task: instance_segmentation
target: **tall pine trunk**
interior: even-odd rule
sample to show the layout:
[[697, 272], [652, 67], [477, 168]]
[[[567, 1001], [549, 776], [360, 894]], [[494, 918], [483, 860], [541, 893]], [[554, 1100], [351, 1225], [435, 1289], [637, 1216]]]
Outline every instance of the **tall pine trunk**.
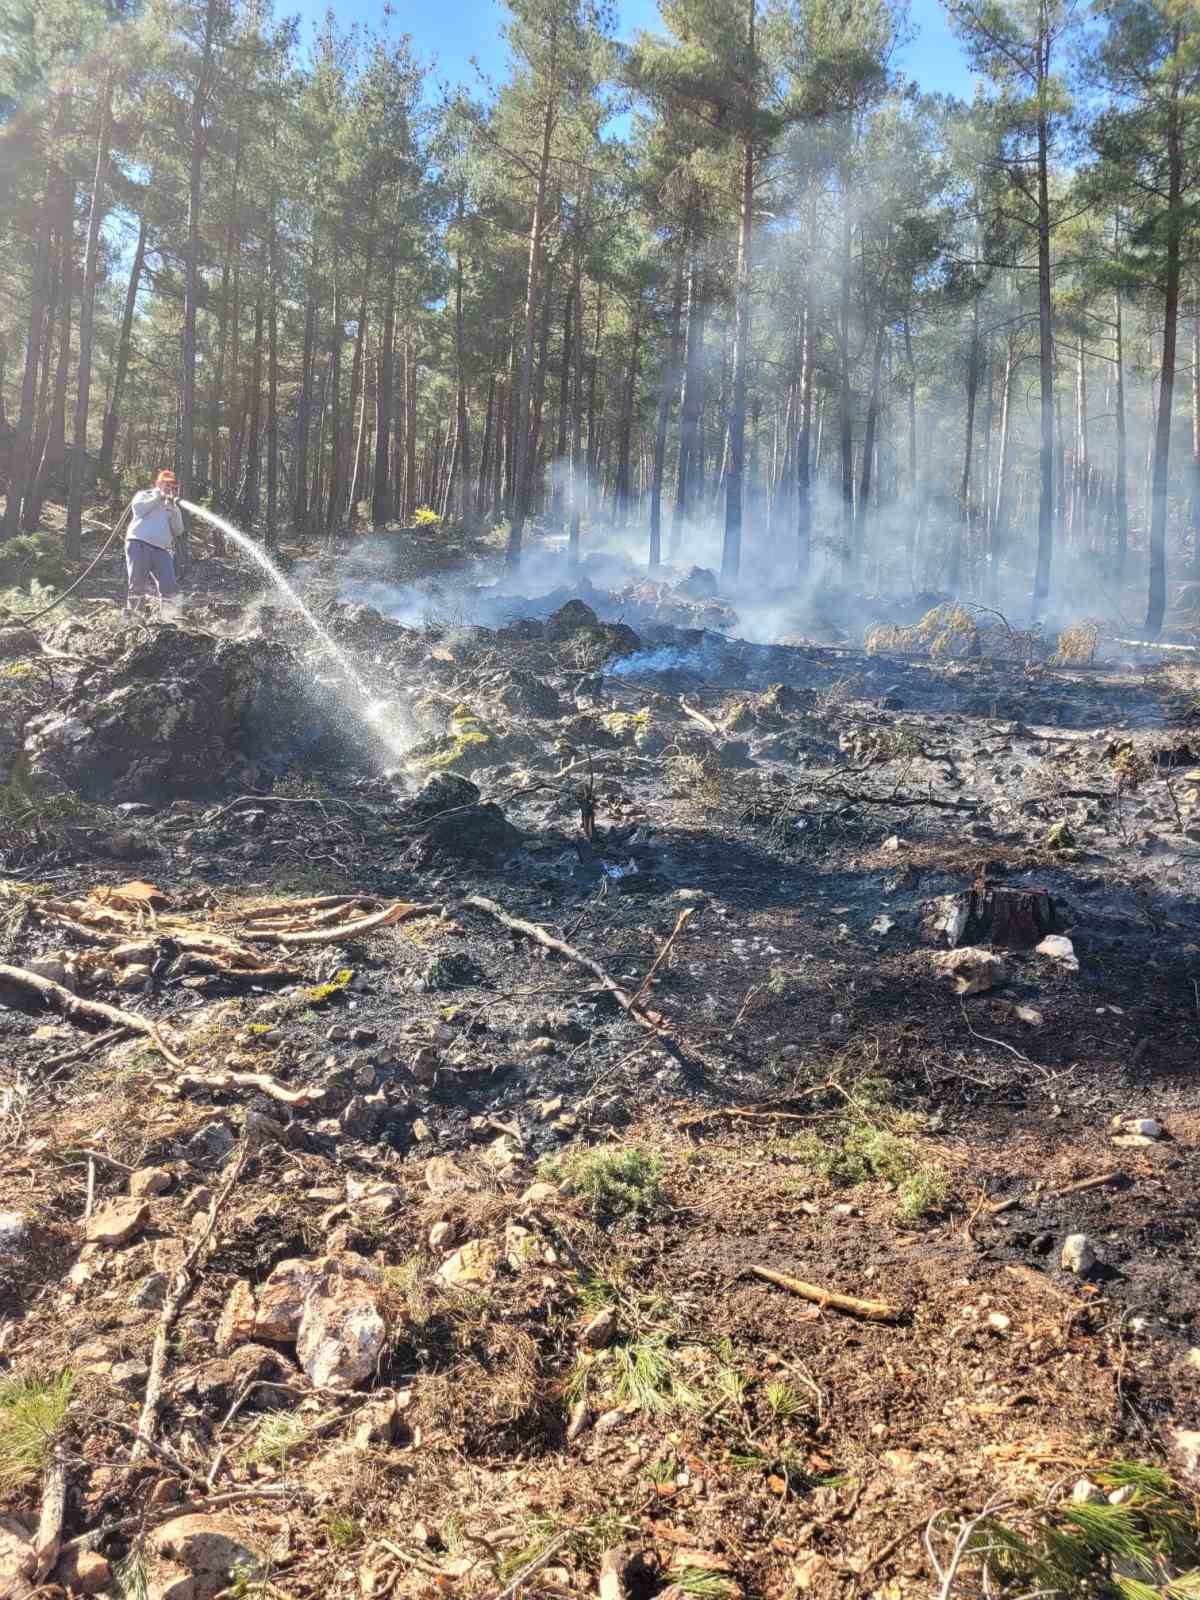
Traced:
[[132, 331], [138, 293], [145, 260], [148, 228], [145, 214], [139, 217], [138, 236], [131, 266], [116, 354], [115, 367], [108, 407], [103, 421], [100, 466], [101, 475], [108, 476], [113, 472], [116, 441], [132, 345]]
[[[735, 321], [732, 396], [729, 431], [730, 458], [726, 482], [726, 501], [721, 576], [726, 583], [736, 582], [740, 568], [742, 535], [746, 417], [751, 316], [750, 287], [750, 256], [753, 222], [755, 162], [754, 125], [755, 107], [752, 88], [744, 112], [746, 122], [743, 137], [738, 245], [735, 290]], [[753, 73], [756, 48], [756, 0], [748, 0], [747, 70]]]
[[111, 151], [111, 119], [114, 67], [106, 62], [100, 93], [99, 122], [91, 202], [85, 250], [81, 302], [78, 374], [65, 537], [65, 549], [68, 560], [78, 560], [80, 555], [83, 501], [85, 481], [94, 333], [95, 296], [98, 273], [100, 224], [106, 208], [105, 195]]
[[[1166, 608], [1166, 535], [1169, 458], [1175, 377], [1184, 215], [1183, 184], [1184, 146], [1178, 82], [1174, 82], [1167, 110], [1166, 144], [1168, 168], [1167, 227], [1164, 284], [1164, 317], [1160, 385], [1153, 465], [1149, 552], [1149, 590], [1145, 629], [1151, 639], [1160, 635]], [[1173, 42], [1173, 55], [1178, 55], [1181, 29], [1176, 26]]]
[[220, 0], [207, 0], [202, 39], [202, 53], [192, 97], [190, 117], [189, 176], [185, 268], [184, 319], [182, 342], [183, 374], [179, 459], [179, 472], [185, 490], [190, 488], [193, 475], [197, 348], [197, 320], [200, 285], [200, 224], [203, 166], [205, 150], [204, 117], [209, 93], [217, 25], [220, 13]]
[[530, 406], [532, 391], [534, 346], [539, 306], [539, 287], [549, 172], [553, 137], [557, 119], [557, 26], [552, 20], [551, 30], [549, 79], [543, 116], [541, 144], [532, 221], [530, 227], [520, 368], [514, 403], [514, 433], [513, 504], [506, 556], [507, 566], [516, 567], [520, 560], [524, 525], [528, 510], [525, 497], [529, 476]]
[[1048, 85], [1050, 61], [1050, 31], [1046, 14], [1047, 0], [1040, 0], [1041, 20], [1038, 43], [1037, 99], [1038, 271], [1039, 319], [1040, 449], [1040, 487], [1037, 552], [1031, 612], [1035, 621], [1041, 618], [1048, 603], [1053, 545], [1055, 415], [1054, 410], [1054, 366], [1051, 263], [1051, 228], [1048, 173], [1049, 155]]
[[648, 567], [651, 573], [656, 573], [661, 564], [661, 513], [667, 442], [672, 397], [678, 385], [681, 344], [685, 244], [681, 242], [674, 278], [667, 357], [664, 362], [660, 389], [650, 490]]

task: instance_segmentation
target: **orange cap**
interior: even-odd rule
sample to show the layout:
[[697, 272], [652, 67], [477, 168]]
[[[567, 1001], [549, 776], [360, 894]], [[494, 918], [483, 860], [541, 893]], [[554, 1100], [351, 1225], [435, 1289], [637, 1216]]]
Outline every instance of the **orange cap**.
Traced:
[[158, 473], [156, 480], [156, 485], [168, 485], [173, 486], [177, 485], [178, 480], [174, 472], [169, 469], [164, 469]]

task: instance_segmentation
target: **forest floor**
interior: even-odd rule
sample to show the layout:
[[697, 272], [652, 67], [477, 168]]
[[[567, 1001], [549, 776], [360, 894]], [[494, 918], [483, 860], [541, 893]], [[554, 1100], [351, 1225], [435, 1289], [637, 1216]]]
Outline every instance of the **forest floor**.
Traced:
[[[339, 598], [352, 557], [303, 569], [308, 598], [374, 701], [369, 716], [284, 609], [217, 554], [196, 563], [183, 626], [129, 622], [100, 588], [27, 632], [0, 633], [0, 1363], [0, 1589], [203, 1596], [882, 1596], [983, 1594], [982, 1556], [953, 1552], [957, 1530], [989, 1508], [1038, 1546], [1079, 1478], [1112, 1488], [1131, 1461], [1165, 1468], [1182, 1505], [1200, 1482], [1200, 878], [1200, 674], [1175, 660], [959, 659], [813, 643], [753, 646], [712, 628], [721, 604], [693, 588], [641, 586], [604, 604], [510, 597], [491, 628], [436, 614], [408, 626]], [[999, 949], [950, 958], [965, 913], [986, 917], [1001, 902], [1020, 908]], [[435, 564], [410, 541], [387, 568], [397, 589]], [[786, 1275], [856, 1303], [803, 1298], [755, 1269]], [[1110, 1593], [1114, 1565], [1100, 1558], [1086, 1593]], [[120, 1014], [70, 1014], [73, 997]], [[549, 950], [512, 918], [567, 943]]]

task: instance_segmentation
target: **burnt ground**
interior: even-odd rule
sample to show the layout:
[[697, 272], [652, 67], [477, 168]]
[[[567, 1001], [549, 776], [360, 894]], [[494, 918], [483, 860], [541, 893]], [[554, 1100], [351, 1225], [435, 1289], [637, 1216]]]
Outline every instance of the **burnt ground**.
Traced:
[[[752, 646], [687, 622], [690, 599], [643, 596], [604, 619], [513, 602], [505, 625], [402, 627], [365, 608], [319, 599], [318, 614], [377, 702], [367, 725], [287, 613], [215, 591], [180, 629], [133, 627], [101, 604], [49, 619], [0, 672], [11, 736], [3, 834], [4, 957], [157, 1024], [177, 1066], [140, 1035], [104, 1044], [11, 988], [0, 1012], [0, 1201], [27, 1229], [0, 1264], [0, 1357], [14, 1374], [73, 1369], [65, 1538], [92, 1532], [128, 1590], [161, 1522], [202, 1477], [265, 1566], [238, 1591], [291, 1595], [595, 1593], [606, 1551], [628, 1547], [627, 1593], [900, 1595], [936, 1592], [923, 1532], [1001, 1501], [1032, 1507], [1115, 1459], [1168, 1463], [1185, 1485], [1200, 1388], [1197, 1046], [1200, 1026], [1200, 676], [1172, 662], [921, 658], [807, 644]], [[280, 1261], [350, 1250], [382, 1269], [390, 1332], [373, 1377], [352, 1393], [313, 1387], [287, 1343], [218, 1341], [218, 1319], [239, 1282], [256, 1292]], [[265, 980], [181, 954], [180, 929], [243, 929], [254, 906], [337, 895], [437, 909], [340, 944], [289, 947]], [[978, 883], [1046, 893], [1069, 957], [1008, 948], [987, 992], [960, 997], [937, 965], [946, 914]], [[215, 1190], [223, 1199], [171, 1339], [157, 1452], [130, 1460], [163, 1291]], [[84, 1244], [90, 1162], [94, 1210], [126, 1192], [128, 1169], [162, 1166], [171, 1181], [129, 1243]], [[581, 1152], [645, 1152], [634, 1213], [615, 1217], [571, 1182]], [[471, 895], [567, 940], [637, 1001], [637, 1020], [586, 970], [498, 923]], [[896, 1309], [879, 1323], [807, 1302], [752, 1275], [757, 1265]], [[121, 914], [137, 960], [93, 941], [103, 892], [132, 879], [160, 892]], [[365, 1398], [400, 1391], [406, 1409], [393, 1442], [354, 1446]], [[434, 1276], [452, 1249], [477, 1240], [484, 1262], [455, 1286]], [[1086, 1277], [1060, 1266], [1063, 1241], [1084, 1233], [1098, 1261]], [[591, 1352], [580, 1332], [604, 1306], [615, 1311], [615, 1344]], [[13, 1511], [35, 1517], [40, 1487], [27, 1481]], [[280, 1096], [219, 1073], [263, 1073]]]

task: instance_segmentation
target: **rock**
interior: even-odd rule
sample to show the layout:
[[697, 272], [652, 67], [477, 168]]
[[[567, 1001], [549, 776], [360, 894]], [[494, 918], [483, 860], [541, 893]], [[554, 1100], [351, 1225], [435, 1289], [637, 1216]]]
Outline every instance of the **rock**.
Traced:
[[434, 818], [421, 834], [421, 851], [426, 858], [445, 856], [493, 863], [513, 853], [522, 844], [522, 836], [508, 821], [500, 807], [491, 802], [452, 812]]
[[109, 1374], [111, 1381], [120, 1387], [136, 1392], [142, 1390], [149, 1376], [149, 1367], [143, 1360], [131, 1359], [113, 1365]]
[[440, 1065], [440, 1052], [433, 1046], [426, 1045], [417, 1050], [410, 1066], [411, 1075], [417, 1083], [428, 1087], [436, 1083]]
[[561, 1192], [556, 1185], [545, 1180], [538, 1180], [527, 1187], [520, 1197], [522, 1205], [536, 1206], [550, 1204], [562, 1199]]
[[0, 1596], [11, 1596], [18, 1600], [27, 1593], [32, 1594], [32, 1589], [27, 1587], [36, 1570], [37, 1560], [31, 1531], [13, 1517], [0, 1513]]
[[377, 1372], [389, 1331], [381, 1307], [384, 1285], [380, 1271], [363, 1258], [347, 1252], [339, 1256], [324, 1258], [305, 1300], [296, 1346], [298, 1359], [315, 1387], [353, 1388]]
[[1077, 1505], [1090, 1504], [1107, 1504], [1107, 1498], [1103, 1490], [1084, 1476], [1073, 1485], [1071, 1496], [1072, 1503]]
[[33, 974], [74, 992], [77, 986], [74, 976], [64, 960], [58, 957], [44, 957], [30, 961], [25, 964], [26, 970]]
[[1008, 975], [1004, 961], [992, 952], [979, 947], [968, 946], [934, 954], [931, 958], [935, 970], [942, 976], [953, 980], [958, 995], [967, 996], [986, 992], [1005, 982]]
[[840, 1583], [829, 1560], [820, 1554], [814, 1553], [802, 1559], [793, 1570], [793, 1581], [797, 1590], [804, 1593], [825, 1587], [831, 1580]]
[[476, 785], [460, 775], [452, 772], [440, 772], [429, 775], [415, 796], [404, 804], [406, 814], [429, 818], [453, 809], [477, 806], [481, 798], [481, 791]]
[[241, 1577], [242, 1583], [260, 1576], [265, 1568], [261, 1558], [247, 1545], [234, 1525], [214, 1516], [197, 1513], [174, 1518], [151, 1532], [148, 1545], [156, 1557], [171, 1564], [191, 1578], [193, 1600], [212, 1600]]
[[380, 1219], [395, 1214], [406, 1200], [406, 1193], [399, 1185], [380, 1180], [360, 1181], [349, 1177], [346, 1188], [347, 1199], [355, 1210], [368, 1216]]
[[568, 1442], [573, 1442], [585, 1432], [591, 1420], [590, 1410], [586, 1399], [580, 1399], [572, 1406], [566, 1430], [566, 1438]]
[[549, 617], [545, 624], [545, 638], [552, 643], [562, 642], [583, 629], [598, 627], [599, 620], [593, 609], [578, 599], [572, 599]]
[[[242, 1394], [261, 1384], [287, 1385], [293, 1383], [297, 1376], [294, 1366], [278, 1352], [259, 1344], [241, 1345], [227, 1356], [214, 1358], [186, 1377], [185, 1384], [202, 1405], [222, 1413]], [[255, 1389], [249, 1402], [263, 1410], [294, 1405], [294, 1396], [272, 1390]]]
[[1114, 1127], [1127, 1133], [1153, 1142], [1163, 1138], [1166, 1131], [1164, 1125], [1152, 1118], [1131, 1118], [1115, 1117], [1113, 1123]]
[[21, 1213], [14, 1211], [0, 1211], [0, 1259], [16, 1257], [29, 1242], [30, 1232], [27, 1220]]
[[33, 628], [15, 625], [0, 631], [0, 660], [9, 661], [24, 657], [41, 657], [42, 651], [40, 638]]
[[1069, 1235], [1062, 1246], [1061, 1263], [1063, 1269], [1084, 1277], [1088, 1276], [1097, 1265], [1097, 1258], [1093, 1247], [1087, 1235], [1080, 1233]]
[[398, 1394], [382, 1394], [365, 1406], [357, 1415], [358, 1420], [353, 1439], [353, 1448], [360, 1453], [367, 1453], [376, 1445], [390, 1445], [395, 1437], [401, 1413], [411, 1396], [411, 1390], [404, 1390]]
[[131, 1197], [144, 1199], [161, 1195], [172, 1186], [172, 1175], [168, 1170], [160, 1167], [150, 1167], [137, 1170], [129, 1175], [128, 1192]]
[[351, 1029], [349, 1037], [351, 1043], [362, 1046], [378, 1042], [379, 1035], [376, 1029], [364, 1026], [358, 1026]]
[[97, 1209], [87, 1223], [85, 1236], [88, 1242], [114, 1247], [124, 1244], [141, 1232], [150, 1219], [150, 1206], [143, 1201], [135, 1198], [111, 1200]]
[[501, 1256], [499, 1244], [489, 1240], [470, 1240], [447, 1257], [435, 1273], [435, 1282], [445, 1287], [455, 1288], [485, 1285], [492, 1281]]
[[233, 1286], [227, 1298], [218, 1323], [215, 1339], [215, 1347], [219, 1353], [224, 1354], [239, 1346], [248, 1342], [254, 1337], [256, 1325], [256, 1314], [253, 1294], [249, 1280], [238, 1280]]
[[141, 1279], [136, 1285], [130, 1298], [130, 1304], [137, 1309], [158, 1309], [163, 1305], [169, 1286], [167, 1274], [160, 1272], [151, 1272]]
[[452, 1246], [458, 1230], [457, 1226], [454, 1222], [442, 1220], [436, 1223], [431, 1227], [429, 1234], [429, 1248], [433, 1251], [444, 1251]]
[[184, 1148], [183, 1154], [190, 1163], [207, 1166], [222, 1163], [237, 1146], [237, 1139], [230, 1125], [222, 1118], [213, 1118], [195, 1132]]
[[604, 1434], [618, 1430], [627, 1422], [629, 1415], [623, 1408], [613, 1408], [601, 1414], [595, 1421], [593, 1425], [594, 1431], [600, 1434]]
[[306, 1297], [315, 1277], [314, 1264], [301, 1259], [289, 1259], [277, 1264], [260, 1290], [253, 1328], [253, 1338], [281, 1342], [292, 1342], [297, 1337]]
[[1061, 935], [1049, 935], [1036, 945], [1036, 952], [1057, 962], [1068, 970], [1079, 971], [1079, 962], [1074, 952], [1072, 940]]
[[992, 1312], [988, 1315], [987, 1322], [989, 1329], [998, 1334], [1007, 1334], [1011, 1328], [1011, 1320], [1006, 1314], [999, 1312]]
[[62, 1557], [54, 1571], [54, 1581], [76, 1594], [95, 1595], [105, 1590], [112, 1581], [112, 1569], [108, 1561], [97, 1552], [82, 1550], [70, 1550]]
[[1173, 1427], [1170, 1431], [1169, 1440], [1171, 1454], [1183, 1478], [1193, 1491], [1200, 1490], [1200, 1430]]
[[135, 963], [127, 966], [123, 969], [118, 979], [117, 987], [125, 992], [142, 991], [150, 980], [151, 968], [147, 965]]
[[387, 1110], [386, 1103], [381, 1097], [356, 1095], [348, 1102], [339, 1119], [339, 1124], [343, 1132], [352, 1139], [371, 1139], [376, 1135]]
[[603, 1349], [610, 1345], [616, 1336], [618, 1323], [616, 1313], [612, 1307], [606, 1307], [589, 1320], [581, 1332], [581, 1341], [591, 1349]]
[[504, 1249], [506, 1262], [515, 1271], [519, 1271], [544, 1260], [545, 1243], [538, 1234], [516, 1222], [510, 1221], [506, 1224]]
[[478, 1182], [474, 1179], [449, 1156], [433, 1156], [426, 1162], [424, 1172], [426, 1185], [432, 1195], [439, 1199], [468, 1192], [478, 1187]]

